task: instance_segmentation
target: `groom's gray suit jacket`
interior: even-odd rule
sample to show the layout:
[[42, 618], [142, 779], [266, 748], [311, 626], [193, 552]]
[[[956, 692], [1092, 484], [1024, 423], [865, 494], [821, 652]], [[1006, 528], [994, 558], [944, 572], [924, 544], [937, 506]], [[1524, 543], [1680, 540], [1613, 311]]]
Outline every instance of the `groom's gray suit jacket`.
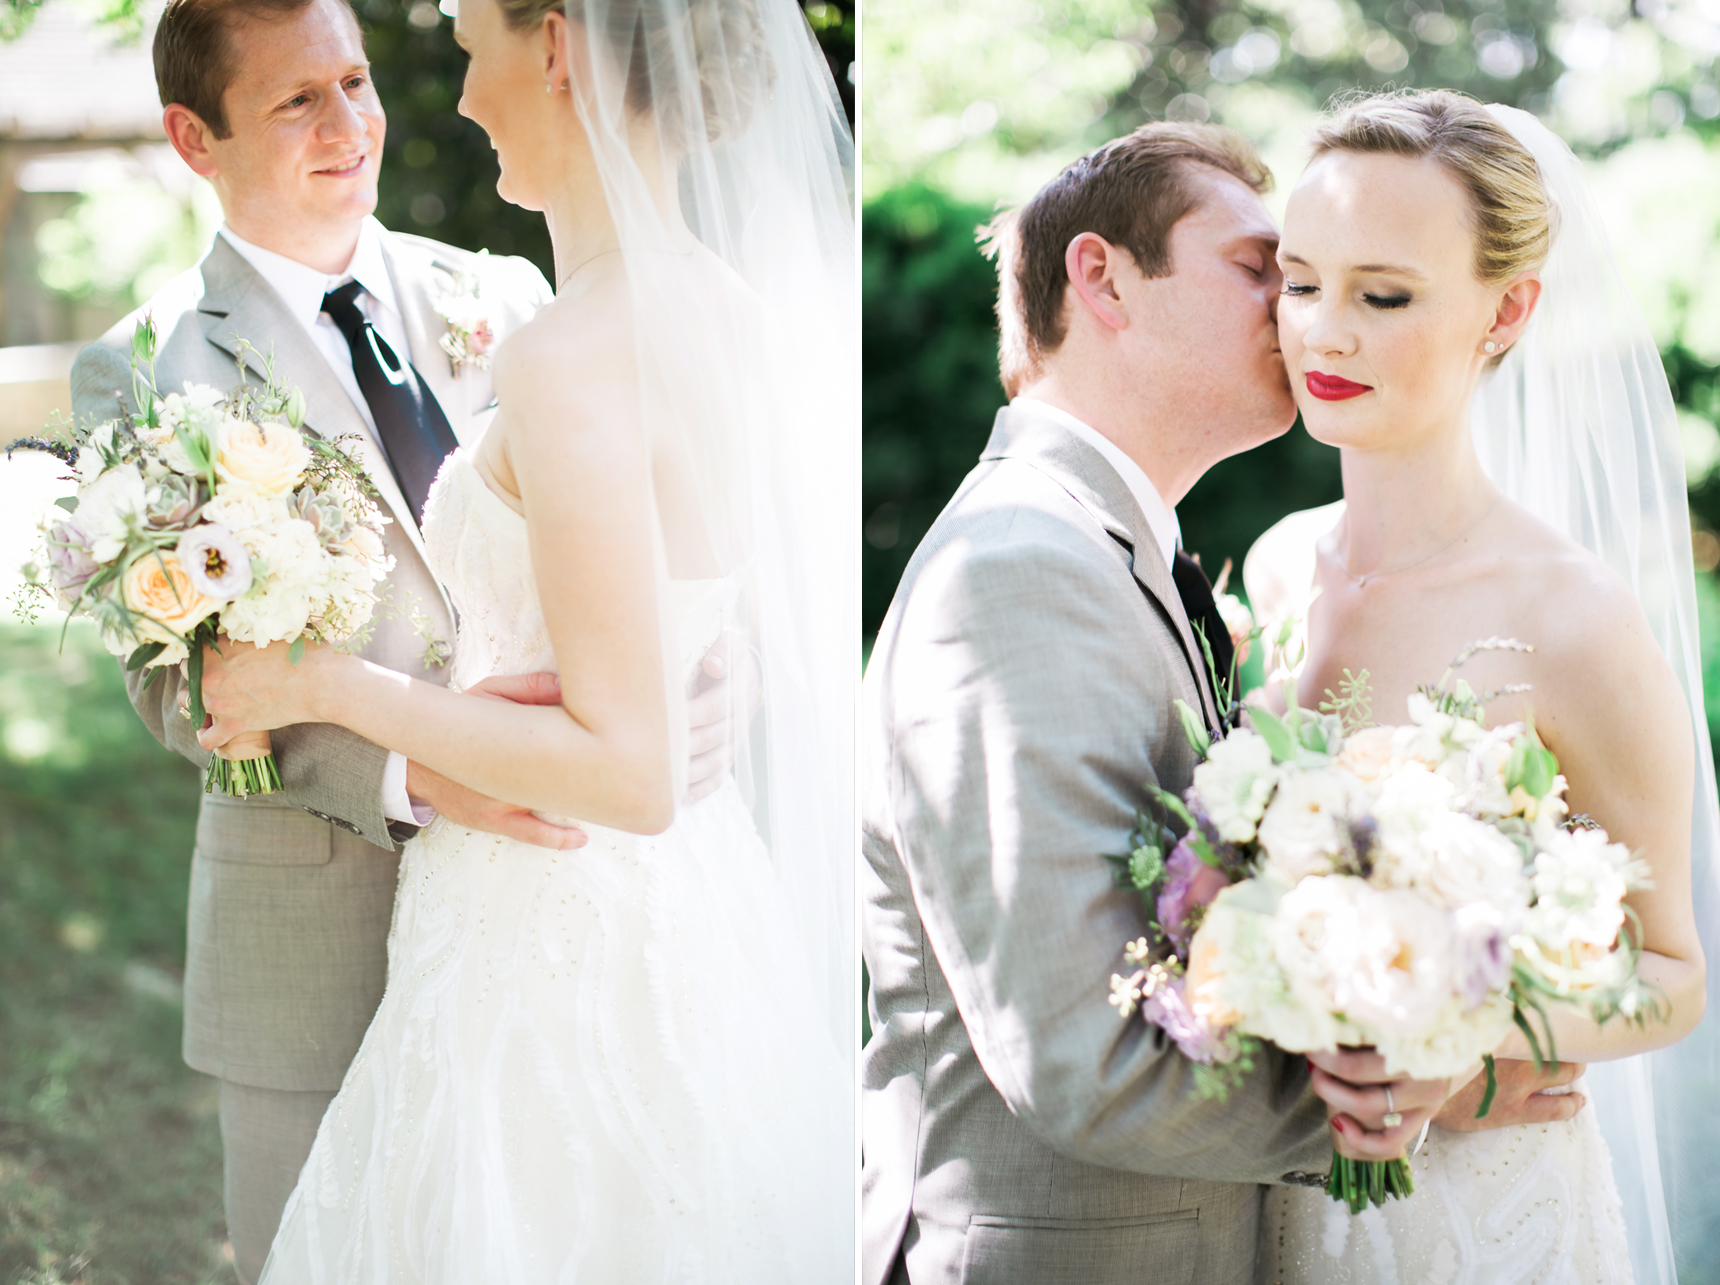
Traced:
[[[398, 868], [397, 839], [411, 832], [384, 819], [380, 798], [386, 750], [333, 725], [300, 725], [272, 733], [285, 791], [242, 801], [206, 794], [201, 805], [191, 877], [185, 988], [184, 1058], [192, 1067], [238, 1084], [278, 1090], [337, 1090], [380, 999], [385, 981], [385, 949]], [[161, 333], [155, 376], [163, 394], [192, 379], [225, 391], [238, 383], [238, 339], [274, 355], [276, 372], [306, 394], [308, 429], [328, 438], [357, 434], [361, 457], [381, 495], [387, 550], [397, 561], [388, 581], [394, 614], [379, 613], [363, 657], [432, 682], [446, 681], [443, 668], [425, 666], [425, 630], [452, 644], [453, 612], [425, 561], [419, 529], [361, 415], [310, 337], [268, 283], [219, 235], [206, 257], [79, 355], [72, 374], [74, 414], [107, 420], [130, 401], [129, 352], [134, 325], [147, 312]], [[483, 431], [494, 396], [488, 375], [467, 367], [457, 379], [439, 341], [447, 327], [434, 312], [434, 297], [459, 271], [477, 272], [498, 338], [527, 320], [551, 294], [540, 272], [523, 259], [481, 257], [422, 238], [383, 233], [382, 248], [407, 331], [411, 358], [444, 409], [456, 437], [469, 444]], [[133, 703], [156, 738], [200, 766], [208, 762], [189, 722], [176, 714], [180, 681], [171, 671], [144, 692], [137, 674], [127, 676]], [[259, 384], [260, 362], [248, 361], [246, 377]]]
[[882, 1285], [902, 1252], [914, 1285], [1154, 1285], [1243, 1282], [1252, 1276], [1260, 1187], [1293, 1170], [1324, 1169], [1329, 1153], [1324, 1112], [1308, 1091], [1305, 1063], [1274, 1052], [1222, 1106], [1193, 1095], [1190, 1064], [1138, 1021], [1122, 1022], [1107, 1001], [1108, 980], [1145, 926], [1137, 896], [1114, 888], [1105, 853], [1121, 853], [1149, 782], [1179, 792], [1189, 785], [1194, 761], [1172, 703], [1179, 697], [1212, 718], [1212, 700], [1169, 569], [1128, 487], [1098, 452], [1049, 417], [1005, 407], [983, 456], [910, 560], [871, 656], [864, 684], [863, 947], [870, 974], [872, 1037], [863, 1057], [863, 1285]]

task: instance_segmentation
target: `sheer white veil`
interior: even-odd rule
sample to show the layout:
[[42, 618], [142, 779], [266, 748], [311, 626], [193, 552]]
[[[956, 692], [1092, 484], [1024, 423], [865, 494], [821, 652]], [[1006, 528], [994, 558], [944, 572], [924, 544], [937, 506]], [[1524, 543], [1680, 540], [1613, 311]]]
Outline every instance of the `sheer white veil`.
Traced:
[[852, 1087], [858, 1052], [858, 972], [853, 899], [857, 825], [853, 807], [854, 699], [858, 678], [858, 363], [852, 138], [828, 67], [795, 0], [565, 0], [572, 47], [572, 95], [619, 239], [645, 425], [654, 464], [667, 584], [722, 578], [734, 588], [731, 629], [737, 655], [751, 654], [762, 671], [762, 707], [754, 718], [737, 709], [737, 773], [790, 905], [789, 921], [762, 927], [790, 945], [805, 974], [812, 1012], [762, 1012], [736, 994], [732, 1019], [827, 1051], [839, 1085], [805, 1084], [822, 1101], [828, 1146], [814, 1181], [829, 1216], [804, 1234], [819, 1263], [799, 1279], [819, 1282], [852, 1274], [857, 1174]]
[[[1487, 109], [1533, 154], [1554, 211], [1554, 238], [1537, 313], [1522, 337], [1477, 389], [1472, 414], [1475, 443], [1488, 475], [1513, 499], [1600, 557], [1631, 584], [1661, 647], [1685, 688], [1697, 751], [1692, 841], [1693, 906], [1708, 961], [1711, 997], [1720, 966], [1720, 815], [1704, 703], [1685, 475], [1674, 404], [1652, 335], [1622, 276], [1576, 157], [1558, 137], [1527, 112], [1496, 105]], [[1720, 1150], [1720, 1117], [1713, 1093], [1720, 1088], [1720, 1030], [1710, 998], [1708, 1018], [1684, 1042], [1659, 1052], [1588, 1066], [1587, 1084], [1612, 1156], [1638, 1285], [1669, 1285], [1675, 1278], [1674, 1244], [1686, 1265], [1707, 1262], [1720, 1221], [1720, 1188], [1711, 1175]]]

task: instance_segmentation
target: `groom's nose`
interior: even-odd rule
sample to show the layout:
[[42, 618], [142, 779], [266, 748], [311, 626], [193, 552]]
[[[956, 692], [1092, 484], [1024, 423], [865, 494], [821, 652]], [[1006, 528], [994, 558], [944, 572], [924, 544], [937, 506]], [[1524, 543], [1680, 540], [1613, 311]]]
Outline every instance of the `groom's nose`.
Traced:
[[317, 136], [320, 142], [333, 143], [358, 141], [367, 138], [368, 124], [365, 115], [345, 92], [341, 91], [324, 98], [325, 105], [317, 124]]

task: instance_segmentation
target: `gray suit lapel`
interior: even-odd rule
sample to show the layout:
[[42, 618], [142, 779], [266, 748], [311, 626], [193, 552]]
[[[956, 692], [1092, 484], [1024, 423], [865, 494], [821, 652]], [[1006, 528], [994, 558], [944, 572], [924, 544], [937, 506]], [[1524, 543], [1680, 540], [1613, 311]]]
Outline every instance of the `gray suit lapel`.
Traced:
[[385, 233], [380, 238], [381, 248], [396, 294], [408, 340], [409, 359], [430, 388], [459, 441], [466, 445], [471, 411], [467, 404], [469, 389], [454, 377], [451, 359], [439, 344], [447, 325], [436, 312], [430, 288], [432, 275], [440, 266], [427, 255]]
[[1096, 450], [1053, 420], [1007, 406], [999, 410], [992, 435], [981, 459], [1015, 459], [1039, 469], [1070, 494], [1126, 550], [1132, 576], [1171, 624], [1181, 644], [1209, 727], [1217, 727], [1217, 714], [1203, 654], [1189, 624], [1182, 600], [1145, 516], [1123, 480]]
[[[349, 395], [318, 348], [270, 285], [219, 235], [203, 265], [205, 292], [197, 311], [210, 343], [237, 359], [241, 338], [268, 354], [272, 350], [277, 374], [304, 391], [307, 407], [306, 427], [325, 439], [355, 438], [359, 446], [355, 453], [375, 485], [382, 507], [422, 560], [428, 562], [420, 531], [383, 454]], [[263, 361], [252, 352], [246, 355], [246, 369], [260, 382], [264, 381]]]

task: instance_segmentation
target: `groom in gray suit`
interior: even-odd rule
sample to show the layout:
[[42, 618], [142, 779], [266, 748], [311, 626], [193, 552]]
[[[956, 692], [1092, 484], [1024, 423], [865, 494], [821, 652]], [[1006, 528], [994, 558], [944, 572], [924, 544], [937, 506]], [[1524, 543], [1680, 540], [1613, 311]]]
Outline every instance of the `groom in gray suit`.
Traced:
[[[1211, 609], [1210, 589], [1179, 549], [1175, 504], [1213, 463], [1285, 432], [1295, 417], [1275, 331], [1277, 229], [1258, 197], [1269, 177], [1243, 139], [1213, 127], [1151, 124], [1079, 160], [998, 227], [1002, 377], [1012, 401], [998, 414], [990, 444], [909, 562], [870, 659], [864, 687], [864, 953], [870, 972], [873, 1037], [863, 1057], [863, 1282], [1044, 1285], [1229, 1285], [1252, 1278], [1261, 1185], [1324, 1173], [1330, 1156], [1326, 1109], [1311, 1091], [1308, 1062], [1272, 1050], [1224, 1104], [1194, 1095], [1189, 1064], [1156, 1030], [1119, 1019], [1104, 997], [1124, 944], [1145, 931], [1137, 896], [1115, 888], [1101, 854], [1122, 852], [1148, 783], [1181, 793], [1194, 764], [1173, 700], [1215, 717], [1214, 699], [1188, 618]], [[1373, 1131], [1385, 1113], [1372, 1054], [1333, 1054], [1320, 1090]], [[1444, 1084], [1394, 1087], [1406, 1124], [1362, 1141], [1380, 1159], [1396, 1153], [1446, 1097]]]
[[[226, 220], [206, 257], [79, 356], [72, 375], [76, 417], [111, 418], [130, 397], [129, 351], [134, 324], [148, 313], [161, 333], [156, 379], [164, 395], [191, 379], [225, 390], [239, 379], [242, 339], [274, 357], [276, 371], [306, 395], [308, 428], [326, 438], [350, 437], [386, 512], [390, 600], [361, 654], [378, 664], [433, 682], [446, 681], [440, 657], [453, 638], [453, 611], [426, 561], [420, 523], [427, 484], [447, 449], [478, 439], [494, 401], [488, 374], [470, 363], [458, 369], [440, 343], [449, 332], [434, 304], [469, 273], [497, 342], [552, 297], [540, 272], [523, 259], [486, 257], [384, 229], [373, 219], [384, 126], [355, 16], [343, 0], [169, 0], [155, 36], [154, 60], [168, 136], [187, 164], [214, 183]], [[183, 1053], [189, 1065], [219, 1078], [227, 1222], [241, 1279], [255, 1281], [322, 1114], [339, 1085], [384, 990], [385, 950], [402, 842], [434, 814], [551, 849], [577, 848], [585, 836], [469, 790], [335, 726], [306, 724], [272, 734], [284, 791], [244, 800], [204, 796], [191, 872]], [[208, 760], [183, 716], [177, 671], [145, 690], [130, 676], [132, 702], [159, 741], [201, 766]], [[487, 695], [538, 702], [559, 701], [556, 685], [537, 675], [480, 685]], [[255, 352], [241, 358], [248, 379], [262, 375]], [[694, 781], [714, 766], [694, 760]]]

